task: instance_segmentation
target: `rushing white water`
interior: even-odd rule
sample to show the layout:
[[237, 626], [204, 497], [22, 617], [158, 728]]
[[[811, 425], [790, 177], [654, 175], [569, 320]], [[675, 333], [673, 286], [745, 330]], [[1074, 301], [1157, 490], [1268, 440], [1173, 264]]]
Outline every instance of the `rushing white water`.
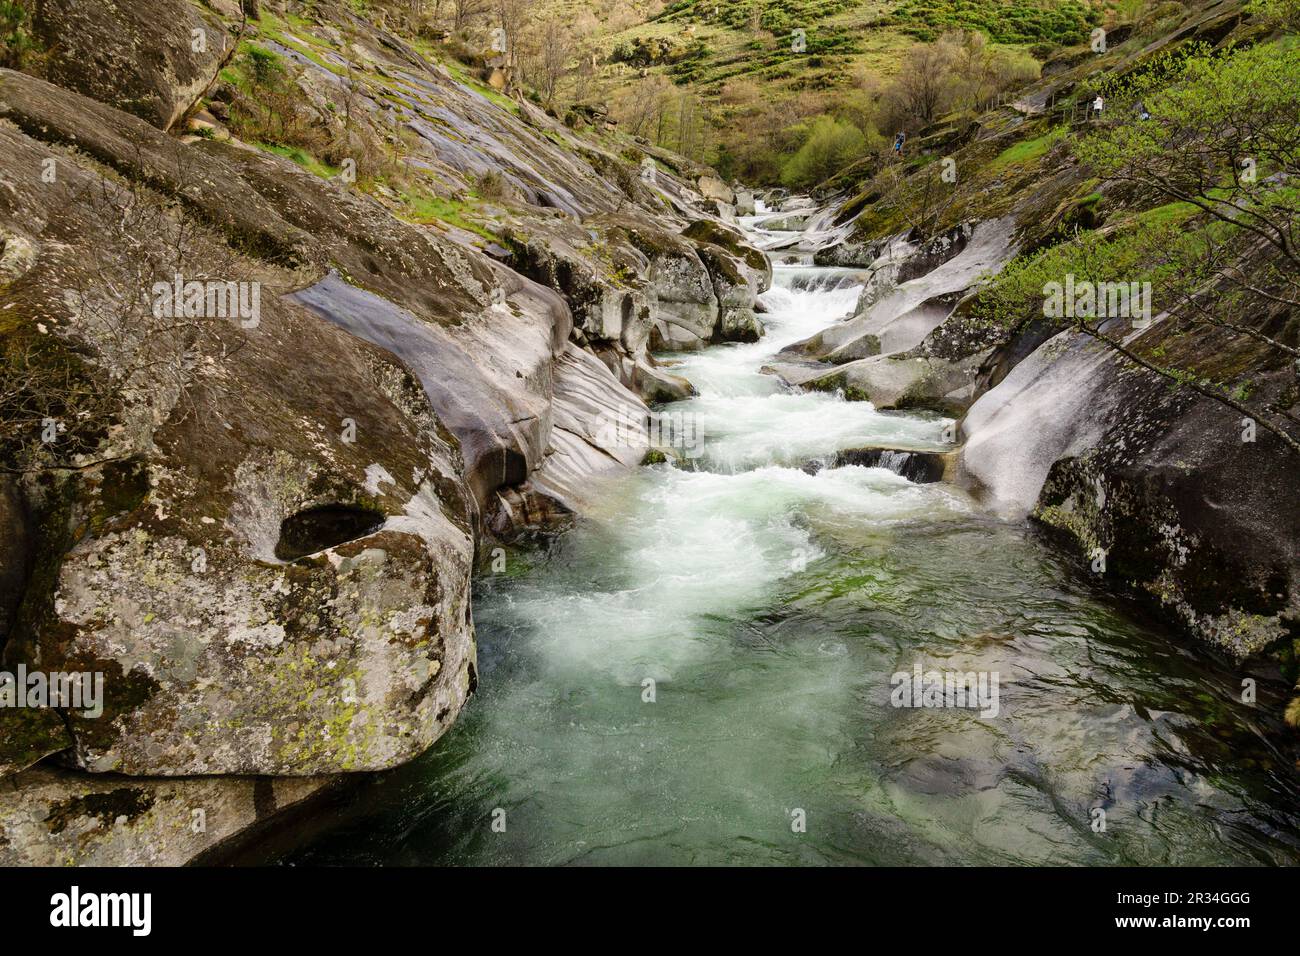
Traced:
[[[307, 862], [471, 863], [1295, 863], [1300, 857], [1293, 778], [1256, 724], [1257, 714], [1233, 703], [1240, 675], [1177, 650], [1172, 638], [1143, 628], [1097, 596], [1022, 527], [984, 518], [961, 493], [940, 484], [917, 485], [884, 468], [800, 468], [807, 459], [861, 444], [936, 444], [941, 420], [889, 414], [830, 395], [792, 393], [760, 368], [784, 345], [816, 332], [853, 306], [857, 285], [851, 273], [778, 267], [763, 341], [684, 355], [675, 369], [697, 385], [701, 396], [667, 411], [698, 416], [707, 450], [692, 466], [654, 465], [605, 490], [600, 508], [546, 548], [514, 553], [507, 573], [483, 576], [475, 602], [482, 669], [478, 696], [432, 753], [359, 795], [339, 827], [287, 856]], [[891, 705], [891, 675], [919, 664], [999, 675], [1002, 699], [995, 719], [967, 709], [900, 709]], [[1093, 830], [1097, 808], [1107, 811], [1108, 831]], [[799, 810], [807, 817], [806, 833], [790, 826]]]
[[834, 395], [794, 392], [760, 369], [782, 348], [837, 320], [854, 307], [862, 277], [829, 270], [777, 267], [775, 287], [765, 294], [767, 332], [760, 342], [713, 348], [681, 358], [673, 369], [695, 383], [699, 397], [663, 408], [664, 415], [692, 415], [705, 452], [691, 470], [667, 464], [648, 469], [619, 490], [612, 489], [588, 520], [601, 527], [601, 549], [618, 567], [629, 586], [567, 596], [559, 602], [548, 592], [515, 607], [536, 624], [541, 636], [537, 646], [555, 670], [601, 670], [619, 682], [635, 685], [645, 679], [671, 679], [682, 663], [717, 650], [713, 639], [699, 633], [699, 621], [715, 615], [730, 615], [760, 603], [778, 582], [800, 571], [820, 554], [809, 526], [847, 520], [881, 522], [968, 508], [964, 496], [947, 487], [915, 485], [884, 468], [851, 467], [806, 473], [801, 465], [844, 448], [903, 442], [907, 447], [942, 448], [943, 419], [878, 413], [867, 403], [848, 403]]
[[761, 374], [761, 368], [784, 347], [818, 332], [853, 310], [864, 276], [843, 270], [777, 266], [774, 287], [764, 294], [766, 335], [756, 343], [716, 347], [678, 359], [671, 370], [688, 378], [701, 393], [698, 398], [665, 409], [692, 415], [705, 442], [707, 467], [733, 471], [769, 465], [799, 466], [812, 459], [843, 449], [866, 445], [898, 446], [921, 449], [943, 449], [944, 419], [879, 413], [868, 403], [847, 403], [830, 394], [793, 392], [772, 375]]

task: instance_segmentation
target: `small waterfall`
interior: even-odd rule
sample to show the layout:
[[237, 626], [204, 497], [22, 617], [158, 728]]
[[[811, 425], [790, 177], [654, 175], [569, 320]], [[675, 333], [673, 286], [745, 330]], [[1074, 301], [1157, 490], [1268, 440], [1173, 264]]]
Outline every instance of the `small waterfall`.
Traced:
[[856, 466], [860, 467], [884, 469], [917, 484], [926, 484], [942, 481], [945, 470], [945, 453], [888, 448], [860, 448], [840, 451], [808, 460], [803, 466], [804, 473], [815, 475], [824, 470]]
[[881, 450], [878, 465], [898, 474], [904, 474], [905, 469], [912, 456], [908, 453], [895, 450]]
[[850, 289], [859, 291], [869, 276], [865, 270], [839, 269], [811, 266], [796, 266], [782, 269], [788, 287], [797, 291], [820, 292], [829, 292]]

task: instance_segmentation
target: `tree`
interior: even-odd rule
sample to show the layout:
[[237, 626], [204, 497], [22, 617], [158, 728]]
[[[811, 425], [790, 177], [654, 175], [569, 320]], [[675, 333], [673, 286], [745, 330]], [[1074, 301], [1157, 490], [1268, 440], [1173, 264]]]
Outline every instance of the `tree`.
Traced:
[[934, 236], [945, 221], [945, 215], [956, 206], [960, 193], [955, 180], [944, 175], [946, 170], [956, 168], [947, 166], [947, 160], [939, 160], [913, 172], [904, 164], [891, 163], [883, 171], [880, 178], [890, 208], [897, 211], [910, 227], [913, 240], [923, 241]]
[[[1182, 62], [1172, 84], [1160, 88], [1161, 71], [1110, 87], [1109, 98], [1129, 120], [1082, 141], [1075, 150], [1079, 158], [1109, 180], [1129, 183], [1170, 200], [1190, 203], [1215, 220], [1249, 231], [1274, 248], [1284, 268], [1278, 277], [1288, 288], [1286, 303], [1300, 308], [1300, 195], [1278, 181], [1300, 175], [1300, 51], [1293, 45], [1266, 45], [1223, 54], [1201, 49]], [[1152, 119], [1138, 120], [1135, 103], [1141, 99]]]
[[570, 63], [576, 54], [576, 45], [569, 28], [557, 19], [550, 19], [540, 24], [535, 45], [536, 53], [529, 58], [529, 82], [537, 92], [545, 107], [553, 107], [562, 80], [568, 75]]
[[945, 35], [940, 42], [946, 49], [951, 65], [953, 97], [963, 106], [979, 109], [986, 107], [999, 92], [1011, 86], [1016, 86], [1037, 78], [1039, 71], [1037, 62], [1031, 57], [991, 46], [984, 33], [974, 30], [966, 32], [959, 31]]
[[696, 97], [690, 93], [681, 93], [678, 98], [677, 142], [676, 149], [681, 155], [698, 160], [702, 159], [705, 152], [705, 132], [700, 105]]
[[[1010, 264], [982, 296], [975, 310], [977, 316], [1001, 325], [1017, 326], [1045, 315], [1058, 327], [1086, 335], [1122, 357], [1128, 363], [1225, 406], [1276, 435], [1290, 449], [1300, 455], [1300, 421], [1286, 406], [1295, 402], [1294, 393], [1282, 402], [1255, 395], [1258, 379], [1237, 380], [1203, 371], [1193, 359], [1175, 359], [1163, 348], [1129, 335], [1143, 326], [1130, 325], [1100, 306], [1105, 296], [1139, 282], [1150, 282], [1151, 297], [1174, 332], [1191, 332], [1197, 339], [1215, 331], [1252, 340], [1263, 334], [1233, 317], [1242, 302], [1212, 284], [1203, 263], [1205, 235], [1183, 223], [1166, 222], [1138, 227], [1119, 237], [1084, 231], [1071, 240]], [[1077, 290], [1087, 286], [1095, 307], [1048, 311], [1048, 287], [1067, 284]], [[1296, 349], [1265, 335], [1262, 341], [1295, 359]], [[1209, 358], [1217, 358], [1223, 346], [1203, 346]]]
[[658, 143], [668, 105], [673, 94], [672, 84], [665, 76], [655, 74], [644, 79], [624, 95], [615, 106], [616, 115], [622, 127], [633, 136], [648, 137], [653, 132]]
[[823, 114], [814, 121], [804, 143], [786, 165], [782, 174], [783, 184], [799, 188], [814, 186], [828, 179], [865, 154], [869, 145], [861, 129]]
[[904, 112], [921, 126], [930, 125], [946, 106], [951, 88], [950, 72], [952, 57], [950, 48], [944, 44], [919, 44], [912, 47], [905, 57], [898, 77], [890, 90], [890, 96]]
[[457, 34], [463, 34], [466, 29], [473, 21], [481, 16], [488, 8], [488, 0], [451, 0], [452, 24], [452, 31]]
[[496, 20], [500, 27], [505, 33], [508, 45], [511, 50], [522, 41], [525, 27], [529, 17], [530, 0], [493, 0], [493, 12]]
[[[1300, 455], [1300, 333], [1295, 316], [1300, 315], [1300, 194], [1292, 184], [1300, 173], [1300, 52], [1291, 44], [1266, 44], [1246, 50], [1197, 50], [1114, 85], [1108, 90], [1116, 114], [1128, 118], [1077, 143], [1075, 153], [1109, 183], [1120, 183], [1157, 203], [1163, 215], [1141, 217], [1119, 237], [1083, 233], [1003, 272], [986, 303], [994, 314], [1021, 315], [1042, 293], [1044, 283], [1072, 275], [1089, 283], [1151, 281], [1167, 321], [1186, 334], [1248, 344], [1259, 355], [1250, 372], [1217, 375], [1124, 338], [1123, 333], [1088, 317], [1075, 317], [1070, 326], [1121, 355], [1126, 361], [1252, 419]], [[1278, 388], [1267, 374], [1291, 377], [1291, 385]], [[1140, 98], [1152, 119], [1141, 120], [1133, 106]]]

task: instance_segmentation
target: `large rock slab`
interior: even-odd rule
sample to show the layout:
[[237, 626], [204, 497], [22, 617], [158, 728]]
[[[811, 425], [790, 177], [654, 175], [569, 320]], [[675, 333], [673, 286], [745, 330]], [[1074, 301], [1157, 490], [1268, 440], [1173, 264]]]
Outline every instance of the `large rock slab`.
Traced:
[[649, 448], [648, 407], [634, 394], [623, 386], [596, 357], [570, 344], [557, 365], [554, 405], [554, 422], [550, 450], [538, 470], [529, 478], [528, 487], [557, 501], [570, 512], [589, 511], [600, 497], [600, 479], [623, 475], [640, 464]]
[[266, 777], [146, 778], [85, 774], [46, 768], [36, 768], [0, 782], [0, 866], [182, 866], [205, 854], [217, 853], [225, 842], [278, 819], [331, 790], [333, 778], [270, 778]]
[[[648, 345], [658, 351], [688, 351], [703, 348], [713, 340], [719, 322], [719, 306], [711, 275], [695, 249], [688, 243], [679, 240], [666, 242], [661, 235], [657, 243], [644, 243], [643, 248], [651, 257], [649, 280], [656, 297], [653, 326]], [[644, 237], [644, 231], [638, 231], [638, 237]]]
[[[1009, 517], [1030, 515], [1068, 540], [1082, 566], [1110, 586], [1138, 595], [1180, 626], [1230, 657], [1244, 659], [1288, 639], [1300, 615], [1300, 565], [1294, 543], [1300, 539], [1300, 511], [1294, 507], [1295, 456], [1262, 428], [1252, 442], [1238, 413], [1130, 366], [1095, 340], [1066, 330], [1035, 350], [972, 406], [964, 422], [959, 480]], [[1157, 340], [1168, 331], [1159, 319], [1144, 334]], [[1265, 373], [1262, 388], [1276, 388]]]
[[974, 400], [978, 373], [982, 362], [981, 356], [955, 362], [912, 355], [884, 355], [850, 362], [816, 378], [803, 378], [797, 383], [806, 388], [830, 391], [843, 391], [850, 399], [870, 401], [877, 409], [927, 409], [955, 417], [963, 414]]
[[51, 52], [44, 68], [50, 81], [135, 115], [162, 130], [171, 129], [215, 79], [222, 64], [233, 52], [235, 41], [218, 17], [183, 0], [43, 0], [34, 6], [33, 29]]
[[[860, 296], [858, 313], [846, 320], [789, 349], [793, 353], [833, 361], [851, 361], [874, 355], [907, 351], [920, 345], [952, 312], [959, 299], [983, 277], [996, 272], [1014, 255], [1014, 223], [1008, 218], [978, 224], [968, 239], [945, 240], [942, 250], [906, 248], [902, 253], [892, 246], [883, 254], [889, 257], [888, 265], [877, 265]], [[913, 272], [921, 273], [910, 279], [902, 278]]]
[[714, 340], [752, 342], [762, 336], [764, 328], [755, 311], [758, 297], [771, 286], [772, 268], [767, 256], [747, 243], [741, 234], [720, 223], [709, 220], [699, 220], [689, 227], [683, 234], [697, 243], [699, 255], [712, 279], [719, 310], [718, 324], [714, 333]]
[[[308, 234], [290, 224], [276, 208], [257, 193], [231, 164], [184, 145], [140, 119], [63, 88], [20, 73], [0, 69], [0, 116], [40, 143], [79, 150], [114, 169], [130, 180], [143, 183], [179, 201], [207, 224], [220, 230], [230, 241], [251, 254], [292, 268], [311, 261], [314, 245]], [[12, 155], [9, 160], [14, 171], [27, 170], [30, 177], [38, 180], [47, 160], [55, 158], [47, 147], [23, 156]]]
[[631, 242], [619, 227], [602, 217], [594, 217], [581, 225], [565, 218], [537, 216], [519, 217], [502, 229], [502, 240], [509, 249], [508, 263], [517, 271], [561, 294], [572, 311], [574, 326], [583, 344], [595, 349], [611, 347], [630, 357], [642, 354], [650, 335], [658, 299], [646, 277], [650, 266], [649, 258]]
[[441, 421], [457, 437], [464, 459], [465, 475], [481, 510], [500, 486], [521, 483], [539, 466], [550, 442], [554, 357], [564, 351], [569, 330], [567, 309], [557, 312], [558, 299], [550, 290], [515, 275], [516, 288], [501, 303], [455, 328], [424, 322], [414, 314], [333, 274], [294, 295], [294, 299], [330, 322], [399, 356], [417, 375]]
[[[390, 767], [417, 756], [450, 725], [474, 684], [474, 640], [468, 605], [475, 512], [455, 438], [440, 424], [413, 376], [390, 356], [273, 295], [293, 277], [230, 251], [222, 238], [154, 198], [63, 157], [57, 185], [19, 176], [0, 190], [0, 229], [27, 231], [39, 253], [29, 270], [0, 288], [0, 301], [16, 335], [41, 335], [70, 362], [83, 355], [125, 377], [122, 393], [102, 420], [69, 421], [70, 468], [59, 466], [60, 444], [41, 449], [24, 492], [37, 531], [36, 565], [4, 653], [4, 664], [104, 674], [104, 713], [64, 712], [72, 743], [67, 760], [85, 769], [143, 775], [246, 773], [311, 774]], [[173, 339], [173, 322], [141, 295], [140, 278], [166, 268], [261, 287], [260, 312], [249, 321], [193, 322], [190, 340]], [[0, 129], [0, 150], [35, 169], [49, 150], [8, 126]], [[147, 378], [131, 371], [144, 354], [156, 369]]]
[[965, 442], [961, 459], [966, 479], [984, 492], [993, 507], [1012, 518], [1030, 514], [1053, 463], [1060, 458], [1080, 454], [1099, 441], [1114, 400], [1109, 384], [1115, 382], [1116, 372], [1111, 354], [1088, 338], [1063, 332], [1014, 367], [1000, 384], [979, 397], [961, 424]]

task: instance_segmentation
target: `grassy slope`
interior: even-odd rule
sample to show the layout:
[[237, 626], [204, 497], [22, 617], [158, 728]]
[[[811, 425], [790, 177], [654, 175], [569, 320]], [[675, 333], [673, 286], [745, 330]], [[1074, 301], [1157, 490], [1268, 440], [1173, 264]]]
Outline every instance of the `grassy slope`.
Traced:
[[[1114, 20], [1120, 0], [882, 0], [676, 0], [655, 17], [632, 27], [598, 36], [595, 42], [605, 64], [601, 69], [605, 95], [611, 102], [633, 94], [645, 76], [661, 75], [702, 98], [717, 125], [716, 136], [720, 143], [744, 133], [749, 109], [729, 103], [724, 94], [729, 85], [753, 83], [765, 103], [781, 107], [799, 100], [805, 111], [810, 101], [826, 109], [896, 76], [906, 52], [918, 41], [931, 40], [953, 27], [984, 30], [998, 46], [1044, 54], [1047, 45], [1078, 43], [1087, 38], [1087, 16], [1100, 23]], [[650, 41], [659, 41], [664, 57], [619, 64], [619, 55], [645, 48]], [[568, 17], [583, 6], [578, 0], [542, 0], [543, 8]], [[805, 30], [807, 51], [800, 53], [791, 50], [794, 29]], [[755, 9], [761, 13], [756, 27], [750, 13]]]
[[[1070, 122], [1075, 104], [1087, 102], [1105, 77], [1137, 69], [1157, 56], [1176, 30], [1232, 21], [1244, 5], [1244, 0], [1204, 0], [1187, 4], [1164, 4], [1148, 12], [1128, 37], [1112, 45], [1104, 55], [1093, 54], [1086, 44], [1059, 51], [1046, 67], [1045, 78], [1018, 93], [1025, 98], [1047, 91], [1052, 106], [1029, 114], [1008, 105], [977, 116], [953, 115], [934, 125], [928, 137], [918, 139], [903, 166], [905, 177], [914, 176], [941, 157], [952, 157], [959, 171], [954, 200], [946, 205], [935, 226], [936, 232], [965, 220], [991, 218], [1014, 212], [1031, 246], [1047, 242], [1078, 225], [1111, 221], [1145, 210], [1149, 201], [1114, 190], [1098, 194], [1097, 183], [1070, 156], [1071, 143], [1088, 128]], [[917, 211], [899, 208], [906, 200], [887, 175], [872, 176], [873, 168], [850, 170], [827, 185], [831, 190], [849, 193], [845, 213], [866, 209], [859, 222], [858, 239], [871, 239], [906, 228], [916, 219]], [[1221, 39], [1215, 34], [1210, 42], [1245, 41], [1257, 28], [1243, 22]], [[1175, 214], [1167, 209], [1148, 213], [1154, 216]]]

